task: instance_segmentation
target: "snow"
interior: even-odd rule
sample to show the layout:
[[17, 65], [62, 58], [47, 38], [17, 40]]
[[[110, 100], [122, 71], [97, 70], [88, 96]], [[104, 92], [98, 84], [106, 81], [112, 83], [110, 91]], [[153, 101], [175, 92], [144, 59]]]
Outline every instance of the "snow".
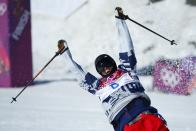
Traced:
[[[64, 0], [58, 0], [57, 4], [53, 4], [53, 8], [50, 8], [51, 4], [51, 0], [31, 0], [32, 18], [33, 58], [34, 73], [35, 75], [54, 54], [56, 50], [56, 44], [59, 39], [66, 39], [75, 60], [79, 63], [86, 69], [98, 76], [93, 66], [95, 57], [102, 53], [108, 53], [117, 60], [118, 58], [118, 41], [116, 34], [114, 16], [114, 7], [121, 6], [130, 17], [163, 35], [170, 39], [174, 39], [179, 44], [176, 46], [171, 46], [168, 42], [130, 22], [127, 22], [133, 40], [138, 61], [138, 68], [155, 62], [159, 57], [174, 58], [184, 57], [190, 55], [196, 55], [195, 49], [192, 45], [188, 45], [188, 41], [196, 41], [196, 7], [185, 5], [185, 0], [166, 0], [147, 6], [148, 0], [134, 0], [130, 1], [124, 0], [119, 1], [107, 0], [88, 0], [78, 11], [73, 13], [73, 15], [68, 17], [59, 13], [45, 14], [41, 12], [50, 12], [51, 9], [55, 9], [55, 5], [62, 6], [62, 10], [65, 6]], [[109, 124], [102, 110], [100, 103], [96, 97], [80, 89], [73, 75], [69, 71], [63, 58], [57, 57], [36, 80], [34, 85], [28, 87], [18, 99], [17, 103], [10, 104], [11, 98], [15, 96], [23, 88], [0, 88], [0, 131], [79, 131], [111, 131], [114, 129]], [[152, 105], [156, 107], [166, 120], [171, 131], [193, 131], [196, 127], [195, 123], [196, 119], [196, 95], [194, 91], [190, 96], [182, 96], [170, 94], [166, 94], [156, 91], [151, 91], [152, 83], [152, 77], [141, 77], [141, 81], [146, 89], [146, 93], [149, 95], [152, 101]], [[144, 49], [154, 45], [153, 50], [143, 54]]]

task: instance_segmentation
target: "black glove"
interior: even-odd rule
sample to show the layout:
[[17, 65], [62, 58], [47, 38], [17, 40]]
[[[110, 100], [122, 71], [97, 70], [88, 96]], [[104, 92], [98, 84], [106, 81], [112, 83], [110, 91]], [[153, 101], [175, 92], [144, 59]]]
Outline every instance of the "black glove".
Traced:
[[125, 20], [128, 19], [128, 15], [124, 15], [123, 12], [123, 11], [121, 7], [117, 7], [115, 8], [116, 14], [116, 16], [115, 17], [119, 19]]
[[60, 54], [63, 54], [68, 48], [67, 42], [64, 40], [59, 40], [58, 43], [58, 52], [56, 53]]

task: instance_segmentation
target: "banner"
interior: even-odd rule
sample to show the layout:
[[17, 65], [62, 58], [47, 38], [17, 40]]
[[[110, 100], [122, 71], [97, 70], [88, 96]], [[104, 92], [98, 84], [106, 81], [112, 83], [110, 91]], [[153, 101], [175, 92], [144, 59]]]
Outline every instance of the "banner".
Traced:
[[8, 19], [8, 7], [7, 0], [1, 0], [0, 3], [0, 86], [3, 85], [9, 85], [10, 81], [9, 73], [10, 71], [10, 66], [9, 55], [8, 44], [7, 44], [9, 40], [8, 39], [8, 25], [9, 27], [8, 22], [9, 22]]
[[192, 88], [194, 88], [195, 84], [194, 83], [196, 79], [196, 57], [194, 56], [189, 56], [191, 57], [186, 57], [182, 59], [174, 60], [162, 59], [157, 61], [154, 67], [153, 78], [153, 87], [158, 89], [164, 92], [174, 93], [177, 94], [181, 94], [185, 95], [189, 94]]
[[31, 25], [30, 0], [1, 0], [0, 3], [0, 86], [7, 87], [23, 86], [30, 80], [32, 79], [32, 67], [31, 34]]

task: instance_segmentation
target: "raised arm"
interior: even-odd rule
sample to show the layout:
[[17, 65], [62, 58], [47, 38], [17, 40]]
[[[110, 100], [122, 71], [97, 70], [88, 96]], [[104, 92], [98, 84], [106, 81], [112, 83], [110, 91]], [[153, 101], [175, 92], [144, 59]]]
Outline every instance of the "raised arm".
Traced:
[[116, 18], [116, 24], [118, 32], [119, 44], [120, 44], [119, 51], [119, 57], [121, 64], [120, 66], [124, 67], [126, 70], [130, 71], [134, 71], [134, 72], [136, 71], [136, 67], [137, 61], [135, 55], [133, 44], [129, 31], [127, 25], [125, 21], [126, 20], [126, 16], [123, 13], [122, 9], [119, 7], [117, 7], [116, 10], [117, 13]]
[[69, 68], [70, 69], [72, 73], [74, 73], [78, 81], [80, 81], [80, 86], [84, 89], [93, 94], [97, 93], [96, 92], [96, 90], [98, 79], [90, 73], [86, 71], [78, 64], [73, 60], [71, 53], [67, 45], [66, 41], [62, 40], [61, 39], [58, 43], [58, 48], [64, 48], [64, 50], [62, 50], [61, 54], [63, 55], [65, 59], [67, 64], [68, 64]]

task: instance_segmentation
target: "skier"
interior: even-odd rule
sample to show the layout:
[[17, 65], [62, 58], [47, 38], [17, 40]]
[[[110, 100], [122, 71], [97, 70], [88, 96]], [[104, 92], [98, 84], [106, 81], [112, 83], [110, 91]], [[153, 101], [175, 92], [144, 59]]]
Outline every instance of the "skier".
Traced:
[[99, 97], [106, 115], [109, 121], [113, 126], [115, 131], [169, 131], [166, 125], [166, 122], [162, 116], [158, 113], [157, 109], [151, 106], [151, 102], [149, 97], [145, 94], [144, 89], [136, 73], [136, 65], [137, 61], [136, 59], [132, 41], [126, 23], [125, 24], [126, 17], [123, 13], [123, 11], [120, 7], [116, 7], [116, 22], [120, 43], [119, 57], [121, 64], [117, 66], [113, 58], [106, 54], [99, 55], [95, 61], [95, 65], [97, 72], [103, 77], [99, 79], [90, 73], [86, 71], [78, 64], [72, 59], [72, 56], [65, 40], [59, 40], [58, 45], [59, 50], [64, 49], [61, 53], [66, 58], [67, 63], [69, 61], [70, 69], [77, 74], [77, 77], [81, 82], [80, 86], [89, 92]]

